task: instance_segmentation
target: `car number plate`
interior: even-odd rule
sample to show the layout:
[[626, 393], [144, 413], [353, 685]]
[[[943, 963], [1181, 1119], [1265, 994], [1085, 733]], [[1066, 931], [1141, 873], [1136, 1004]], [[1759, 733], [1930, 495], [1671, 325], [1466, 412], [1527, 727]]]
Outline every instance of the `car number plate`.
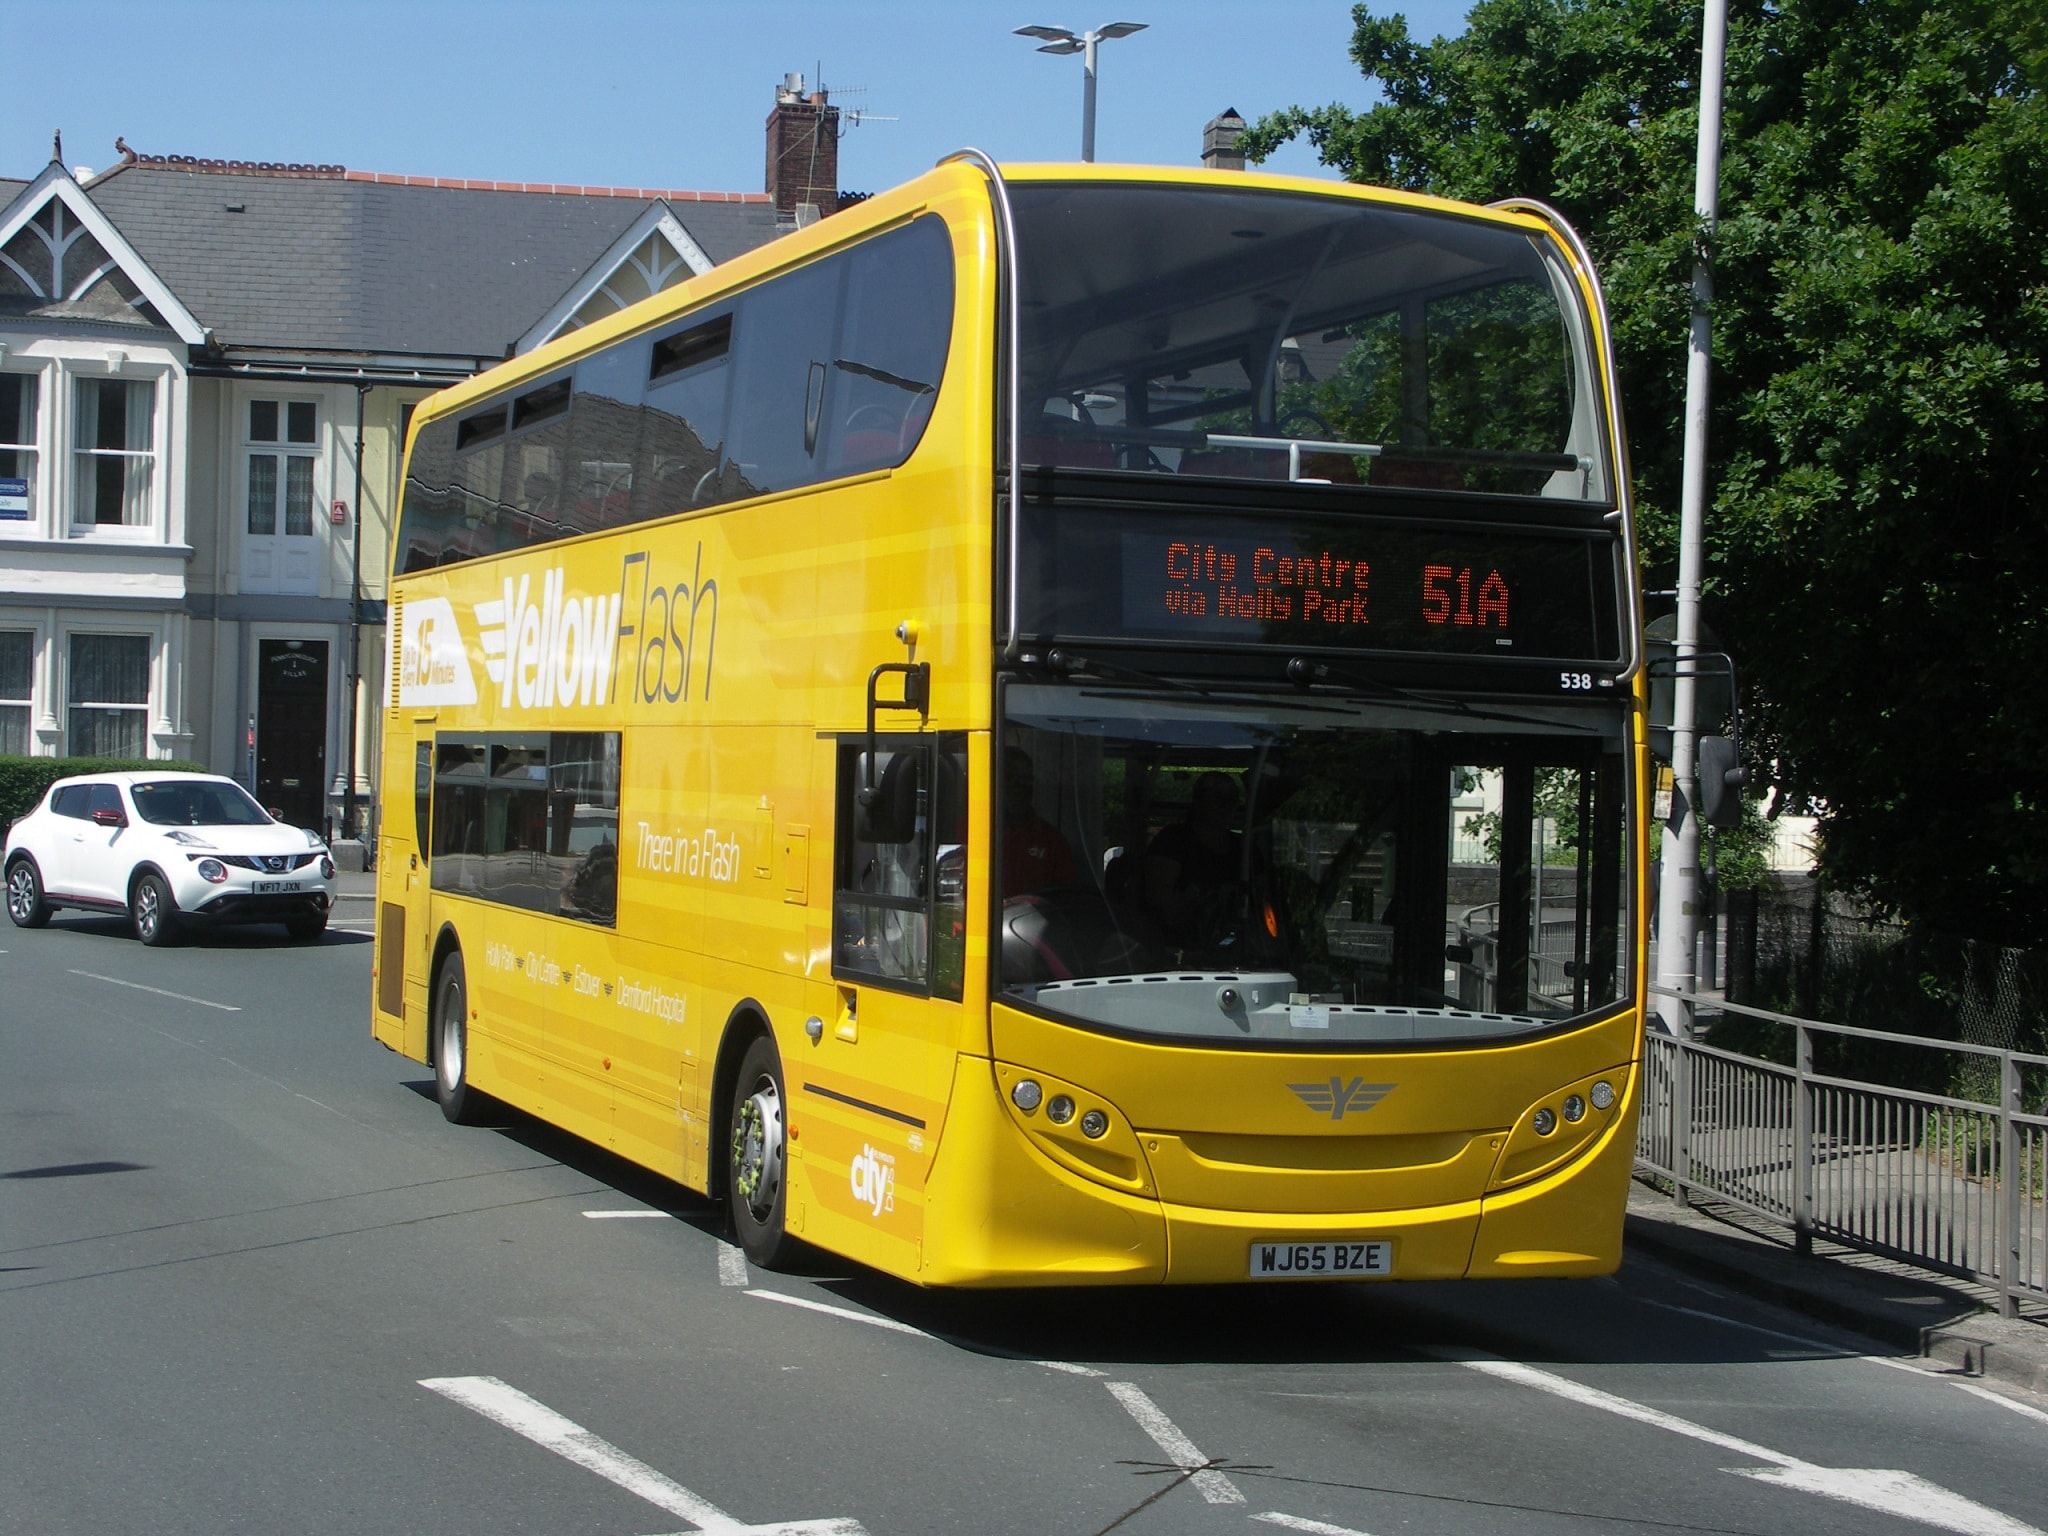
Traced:
[[252, 889], [255, 894], [297, 893], [302, 887], [299, 881], [258, 881], [253, 883]]
[[1388, 1241], [1291, 1242], [1282, 1240], [1253, 1242], [1249, 1254], [1249, 1276], [1258, 1279], [1332, 1278], [1352, 1275], [1391, 1276], [1393, 1244]]

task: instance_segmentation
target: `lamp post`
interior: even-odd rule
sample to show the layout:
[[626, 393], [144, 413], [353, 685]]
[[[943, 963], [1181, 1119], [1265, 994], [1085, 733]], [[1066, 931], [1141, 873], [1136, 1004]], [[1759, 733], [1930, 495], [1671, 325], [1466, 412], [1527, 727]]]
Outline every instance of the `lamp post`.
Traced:
[[[1713, 283], [1711, 242], [1717, 225], [1727, 0], [1704, 0], [1695, 197], [1695, 257], [1686, 390], [1672, 733], [1673, 813], [1664, 830], [1658, 918], [1658, 982], [1670, 991], [1693, 992], [1697, 981], [1695, 954], [1700, 848], [1700, 802], [1697, 747], [1697, 655], [1706, 482]], [[1660, 996], [1656, 1004], [1669, 1032], [1684, 1039], [1693, 1032], [1693, 1004], [1676, 997]]]
[[1016, 29], [1016, 34], [1044, 39], [1038, 51], [1057, 55], [1084, 54], [1084, 86], [1081, 160], [1085, 162], [1094, 162], [1097, 66], [1097, 50], [1100, 42], [1127, 36], [1147, 28], [1145, 23], [1117, 22], [1077, 35], [1068, 29], [1033, 25]]

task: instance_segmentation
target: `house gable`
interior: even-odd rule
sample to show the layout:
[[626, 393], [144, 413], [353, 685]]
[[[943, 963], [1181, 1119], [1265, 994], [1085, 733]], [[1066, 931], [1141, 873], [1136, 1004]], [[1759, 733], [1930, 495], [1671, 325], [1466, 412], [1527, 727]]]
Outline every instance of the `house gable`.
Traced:
[[204, 329], [60, 163], [53, 162], [0, 213], [0, 313], [147, 325], [171, 330], [190, 347], [203, 343]]
[[683, 225], [666, 200], [656, 202], [608, 247], [583, 275], [515, 345], [523, 353], [695, 276], [711, 271], [714, 262]]

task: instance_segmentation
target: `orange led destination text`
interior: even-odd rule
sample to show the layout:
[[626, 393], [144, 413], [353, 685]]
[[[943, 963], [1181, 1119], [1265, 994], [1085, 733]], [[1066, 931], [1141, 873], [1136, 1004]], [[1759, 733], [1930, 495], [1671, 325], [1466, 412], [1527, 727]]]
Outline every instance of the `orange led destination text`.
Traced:
[[1175, 542], [1167, 547], [1164, 605], [1169, 612], [1198, 617], [1210, 614], [1211, 591], [1191, 583], [1213, 584], [1214, 611], [1218, 616], [1270, 621], [1322, 622], [1337, 625], [1363, 625], [1370, 622], [1367, 609], [1369, 566], [1366, 561], [1336, 556], [1327, 550], [1316, 556], [1287, 556], [1265, 546], [1253, 550], [1247, 586], [1238, 586], [1239, 554], [1211, 544]]

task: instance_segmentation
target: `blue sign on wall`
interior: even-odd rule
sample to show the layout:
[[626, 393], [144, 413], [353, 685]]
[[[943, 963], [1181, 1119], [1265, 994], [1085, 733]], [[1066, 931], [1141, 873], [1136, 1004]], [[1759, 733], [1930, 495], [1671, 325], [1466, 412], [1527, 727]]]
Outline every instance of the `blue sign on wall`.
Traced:
[[30, 516], [29, 484], [26, 478], [14, 478], [0, 477], [0, 520], [28, 520]]

